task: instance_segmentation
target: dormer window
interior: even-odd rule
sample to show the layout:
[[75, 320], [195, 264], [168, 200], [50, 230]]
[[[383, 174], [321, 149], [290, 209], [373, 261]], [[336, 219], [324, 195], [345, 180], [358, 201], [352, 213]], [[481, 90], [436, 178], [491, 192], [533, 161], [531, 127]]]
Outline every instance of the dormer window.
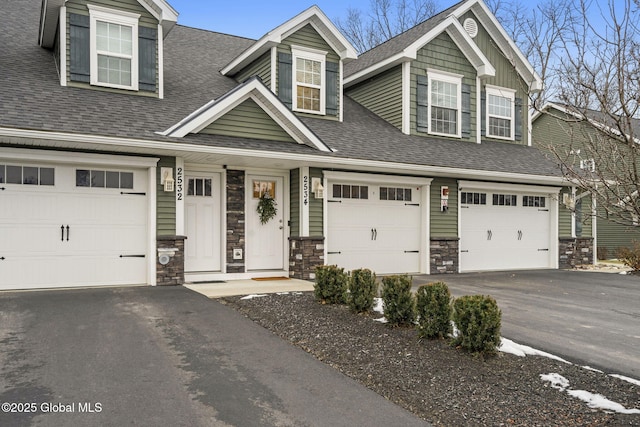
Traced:
[[514, 125], [515, 95], [515, 91], [508, 89], [487, 86], [486, 91], [487, 113], [487, 122], [488, 136], [501, 139], [514, 140]]
[[88, 4], [90, 15], [90, 84], [132, 90], [138, 90], [138, 22], [140, 15], [101, 7]]
[[462, 77], [457, 75], [437, 73], [438, 72], [428, 71], [429, 103], [429, 133], [439, 135], [461, 137], [461, 101]]
[[323, 52], [305, 48], [296, 47], [292, 47], [293, 67], [293, 110], [297, 111], [325, 115], [325, 80], [326, 52]]

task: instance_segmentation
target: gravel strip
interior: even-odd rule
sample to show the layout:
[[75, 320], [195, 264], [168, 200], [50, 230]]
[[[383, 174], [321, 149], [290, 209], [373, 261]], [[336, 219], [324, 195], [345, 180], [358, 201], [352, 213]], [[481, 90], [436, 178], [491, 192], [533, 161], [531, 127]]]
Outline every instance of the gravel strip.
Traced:
[[584, 390], [601, 395], [629, 409], [640, 409], [640, 386], [599, 372], [537, 356], [520, 357], [502, 353], [491, 357], [483, 358], [452, 347], [444, 340], [420, 340], [412, 328], [393, 328], [374, 320], [380, 314], [356, 315], [345, 306], [323, 305], [315, 300], [312, 293], [291, 294], [276, 294], [250, 299], [230, 297], [219, 300], [238, 310], [257, 323], [379, 394], [437, 426], [640, 426], [640, 415], [614, 413], [592, 408], [540, 378], [541, 374], [557, 373], [569, 380], [569, 390]]

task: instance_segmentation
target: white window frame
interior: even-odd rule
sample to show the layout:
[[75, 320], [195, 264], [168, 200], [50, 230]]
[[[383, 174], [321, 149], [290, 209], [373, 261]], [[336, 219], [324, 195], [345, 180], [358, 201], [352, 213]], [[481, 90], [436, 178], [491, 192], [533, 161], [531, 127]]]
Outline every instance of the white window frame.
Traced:
[[596, 168], [595, 167], [595, 160], [592, 158], [588, 159], [584, 159], [580, 160], [580, 169], [585, 170], [589, 172], [595, 172]]
[[[515, 98], [516, 92], [515, 90], [499, 87], [486, 85], [486, 100], [485, 98], [486, 105], [486, 131], [487, 137], [505, 140], [515, 140]], [[510, 117], [493, 114], [490, 114], [490, 95], [509, 99], [511, 106]], [[490, 120], [491, 118], [504, 119], [510, 120], [510, 137], [507, 137], [491, 134]]]
[[[462, 134], [461, 132], [462, 104], [462, 75], [460, 75], [433, 70], [427, 70], [428, 84], [428, 134], [461, 138]], [[456, 108], [457, 112], [456, 119], [456, 133], [448, 133], [438, 132], [432, 129], [432, 106], [433, 108], [432, 96], [433, 82], [436, 81], [448, 83], [457, 85], [457, 103]]]
[[[326, 115], [326, 58], [327, 52], [314, 49], [292, 46], [291, 50], [292, 52], [292, 106], [293, 110], [301, 112], [319, 115]], [[319, 86], [303, 83], [302, 86], [320, 89], [320, 111], [305, 109], [297, 106], [297, 89], [298, 85], [297, 78], [297, 58], [319, 62], [320, 62], [321, 66], [320, 74], [321, 82]]]
[[[90, 84], [92, 85], [137, 91], [139, 86], [138, 59], [138, 25], [140, 14], [126, 12], [94, 5], [88, 5], [90, 16]], [[126, 55], [120, 56], [131, 61], [131, 85], [121, 85], [98, 81], [98, 59], [97, 40], [97, 21], [131, 27], [132, 35], [132, 52], [130, 56]], [[118, 55], [108, 52], [108, 56], [119, 57]]]

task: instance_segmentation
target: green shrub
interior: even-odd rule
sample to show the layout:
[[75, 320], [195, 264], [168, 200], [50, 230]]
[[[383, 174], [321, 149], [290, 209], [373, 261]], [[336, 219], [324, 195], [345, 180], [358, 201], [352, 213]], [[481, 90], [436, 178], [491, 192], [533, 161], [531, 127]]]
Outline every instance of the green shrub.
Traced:
[[357, 313], [364, 313], [370, 311], [373, 307], [374, 299], [377, 293], [377, 285], [375, 273], [368, 269], [358, 269], [352, 271], [349, 278], [349, 292], [347, 300], [351, 310]]
[[459, 331], [458, 336], [454, 339], [453, 344], [461, 346], [462, 348], [473, 352], [486, 353], [495, 353], [500, 342], [501, 312], [494, 298], [490, 296], [478, 295], [464, 296], [455, 300], [453, 304], [453, 319], [455, 324]]
[[340, 268], [335, 265], [324, 265], [316, 267], [315, 271], [316, 277], [314, 287], [314, 293], [316, 298], [324, 303], [337, 304], [342, 304], [346, 303], [346, 298], [348, 281], [348, 277], [343, 268]]
[[446, 337], [450, 334], [452, 329], [451, 322], [452, 309], [451, 302], [451, 294], [446, 284], [442, 282], [435, 282], [419, 287], [416, 294], [416, 309], [418, 317], [418, 335], [423, 338], [441, 338]]
[[636, 271], [640, 270], [640, 242], [633, 240], [631, 248], [627, 247], [621, 247], [617, 249], [617, 258], [625, 265]]
[[391, 326], [412, 326], [415, 320], [415, 306], [414, 297], [411, 291], [412, 279], [406, 275], [395, 275], [382, 278], [383, 285], [382, 294], [382, 298], [384, 305], [384, 315]]

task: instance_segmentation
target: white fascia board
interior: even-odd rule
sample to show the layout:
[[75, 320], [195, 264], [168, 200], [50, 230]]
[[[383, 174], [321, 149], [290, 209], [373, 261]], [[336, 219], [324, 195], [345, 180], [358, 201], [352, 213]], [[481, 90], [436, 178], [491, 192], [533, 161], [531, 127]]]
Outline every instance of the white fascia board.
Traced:
[[[516, 69], [525, 80], [530, 87], [531, 91], [536, 92], [542, 90], [543, 86], [542, 80], [531, 64], [504, 29], [493, 14], [482, 1], [476, 0], [464, 3], [456, 10], [452, 14], [457, 20], [469, 10], [474, 9], [473, 11], [480, 20], [488, 20], [490, 25], [483, 25], [486, 30], [498, 44], [501, 49], [505, 52], [514, 52], [516, 56]], [[481, 17], [478, 12], [483, 12]]]
[[150, 14], [156, 18], [164, 30], [162, 37], [166, 36], [177, 22], [178, 16], [178, 12], [174, 9], [164, 0], [138, 0], [138, 3], [146, 9]]
[[223, 98], [219, 101], [211, 101], [191, 114], [174, 126], [161, 134], [166, 136], [182, 138], [190, 133], [197, 133], [207, 126], [245, 101], [250, 98], [254, 101], [296, 141], [300, 144], [310, 143], [321, 151], [328, 152], [332, 150], [327, 146], [311, 131], [287, 108], [277, 98], [264, 84], [255, 79], [248, 82], [241, 88], [231, 95]]
[[408, 61], [415, 60], [417, 56], [407, 56], [405, 52], [401, 52], [401, 53], [394, 55], [365, 69], [351, 75], [343, 80], [344, 87], [347, 88], [368, 78], [372, 75], [380, 73]]
[[332, 157], [324, 155], [315, 155], [221, 147], [193, 144], [186, 142], [171, 142], [112, 137], [84, 134], [74, 134], [0, 127], [0, 137], [19, 138], [30, 140], [46, 140], [54, 142], [56, 147], [63, 147], [67, 144], [87, 143], [87, 148], [94, 148], [98, 145], [144, 150], [154, 153], [170, 152], [172, 156], [178, 153], [196, 153], [226, 156], [250, 157], [296, 161], [313, 165], [331, 165], [331, 167], [352, 168], [379, 172], [400, 173], [433, 177], [455, 177], [459, 179], [478, 180], [490, 180], [540, 185], [562, 186], [567, 184], [567, 179], [560, 176], [533, 175], [509, 172], [490, 171], [432, 166], [413, 164], [349, 158]]
[[[285, 37], [310, 22], [318, 32], [325, 37], [325, 41], [341, 56], [341, 59], [355, 59], [357, 56], [356, 50], [318, 7], [314, 5], [291, 19], [272, 30], [259, 39], [256, 43], [243, 52], [220, 71], [222, 75], [232, 75], [240, 70], [242, 66], [254, 60], [273, 46], [280, 44]], [[321, 29], [319, 23], [327, 29]], [[328, 31], [332, 37], [327, 36]], [[336, 41], [340, 46], [335, 45]]]

